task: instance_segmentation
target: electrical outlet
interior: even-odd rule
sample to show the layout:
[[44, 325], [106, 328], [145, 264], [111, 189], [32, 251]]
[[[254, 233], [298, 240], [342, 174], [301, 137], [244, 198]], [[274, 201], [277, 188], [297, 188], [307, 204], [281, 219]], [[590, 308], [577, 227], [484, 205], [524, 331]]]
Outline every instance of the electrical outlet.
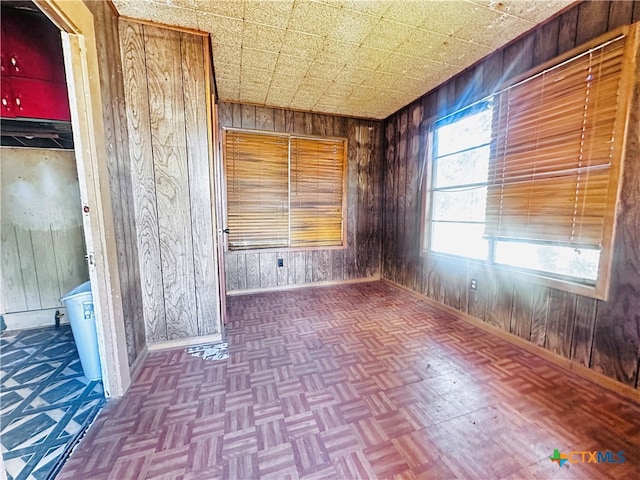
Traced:
[[284, 265], [283, 259], [282, 258], [278, 258], [277, 261], [277, 266], [279, 267], [283, 267]]
[[477, 290], [477, 280], [475, 279], [471, 279], [470, 284], [470, 289], [473, 290]]

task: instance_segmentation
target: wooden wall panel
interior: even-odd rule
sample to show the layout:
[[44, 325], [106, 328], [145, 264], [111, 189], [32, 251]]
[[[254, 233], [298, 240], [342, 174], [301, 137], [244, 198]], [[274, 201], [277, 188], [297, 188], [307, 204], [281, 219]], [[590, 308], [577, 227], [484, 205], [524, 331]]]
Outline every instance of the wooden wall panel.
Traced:
[[[260, 107], [219, 102], [219, 127], [254, 128], [258, 130], [322, 136], [346, 137], [348, 142], [346, 230], [345, 235], [346, 249], [318, 249], [283, 251], [252, 251], [248, 253], [237, 251], [225, 253], [225, 265], [232, 273], [227, 272], [226, 285], [229, 292], [308, 283], [366, 278], [374, 278], [380, 275], [381, 263], [380, 254], [382, 181], [381, 167], [382, 151], [382, 126], [380, 122], [264, 107]], [[283, 267], [277, 267], [277, 258], [283, 258]]]
[[[640, 119], [640, 89], [637, 84], [632, 107], [632, 128], [625, 166], [618, 220], [610, 298], [606, 303], [522, 281], [513, 282], [497, 272], [473, 263], [454, 266], [435, 257], [420, 256], [420, 242], [408, 240], [413, 236], [411, 220], [420, 219], [422, 213], [412, 200], [414, 193], [414, 165], [405, 149], [425, 140], [428, 126], [425, 122], [420, 129], [403, 128], [403, 116], [410, 118], [418, 104], [424, 109], [423, 118], [427, 120], [450, 112], [463, 105], [468, 91], [478, 91], [472, 82], [482, 82], [482, 93], [490, 92], [505, 81], [607, 31], [640, 19], [640, 2], [582, 2], [489, 56], [471, 69], [452, 79], [387, 119], [384, 124], [383, 200], [382, 207], [382, 273], [383, 277], [472, 315], [539, 346], [626, 384], [638, 387], [638, 366], [640, 362], [640, 285], [640, 210], [637, 203], [640, 193], [640, 148], [638, 144]], [[470, 278], [478, 280], [478, 290], [469, 290]]]
[[208, 158], [208, 136], [207, 123], [203, 121], [207, 116], [207, 104], [201, 100], [207, 97], [205, 81], [206, 77], [203, 39], [192, 35], [182, 34], [180, 39], [182, 72], [183, 77], [186, 147], [188, 171], [189, 207], [191, 215], [191, 233], [193, 248], [193, 256], [190, 260], [194, 267], [194, 276], [198, 334], [203, 335], [217, 333], [218, 329], [217, 323], [219, 299], [217, 258], [215, 241], [217, 236], [213, 227], [213, 197], [210, 184], [207, 180], [210, 175], [210, 163], [200, 160]]
[[[210, 178], [212, 166], [210, 160], [207, 103], [209, 95], [206, 79], [205, 37], [120, 19], [122, 54], [125, 76], [129, 146], [133, 172], [135, 217], [138, 228], [138, 246], [145, 304], [144, 315], [148, 342], [157, 342], [190, 338], [220, 332], [220, 304], [216, 255], [213, 195]], [[226, 261], [230, 274], [227, 278], [238, 283], [238, 262]], [[255, 107], [245, 112], [245, 118], [255, 117]]]
[[127, 103], [127, 120], [135, 215], [137, 230], [137, 240], [143, 308], [147, 341], [157, 341], [166, 337], [166, 318], [165, 314], [158, 226], [157, 206], [155, 193], [154, 164], [150, 134], [150, 115], [149, 111], [143, 26], [132, 22], [120, 21], [120, 34], [125, 92]]

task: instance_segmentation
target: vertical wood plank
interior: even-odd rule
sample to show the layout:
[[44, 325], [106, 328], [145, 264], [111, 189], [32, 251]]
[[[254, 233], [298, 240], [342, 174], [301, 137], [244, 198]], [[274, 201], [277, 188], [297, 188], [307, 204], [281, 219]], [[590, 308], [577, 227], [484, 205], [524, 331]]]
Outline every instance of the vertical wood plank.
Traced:
[[187, 180], [191, 221], [191, 235], [192, 239], [197, 325], [197, 335], [208, 335], [220, 331], [220, 319], [218, 314], [219, 296], [214, 229], [212, 213], [212, 196], [210, 180], [207, 120], [207, 94], [205, 82], [205, 65], [203, 37], [182, 33], [180, 38], [184, 99], [184, 111], [188, 175]]
[[305, 252], [301, 251], [293, 251], [294, 259], [294, 269], [295, 273], [294, 278], [295, 278], [294, 283], [301, 284], [306, 282], [306, 256]]
[[340, 249], [341, 250], [334, 250], [332, 257], [332, 276], [333, 280], [344, 280], [344, 250]]
[[150, 118], [160, 245], [165, 306], [167, 321], [167, 339], [191, 337], [198, 334], [193, 257], [193, 245], [191, 239], [191, 215], [189, 193], [187, 152], [186, 148], [184, 103], [182, 78], [174, 74], [181, 71], [180, 32], [146, 26], [144, 30], [147, 73], [149, 93]]
[[[41, 308], [53, 308], [61, 305], [60, 298], [68, 291], [61, 291], [58, 279], [58, 274], [51, 230], [49, 229], [45, 231], [31, 231], [31, 243], [33, 247], [34, 261], [36, 268], [38, 287], [40, 294]], [[84, 245], [82, 242], [82, 250], [79, 254], [82, 260], [82, 265], [79, 271], [79, 277], [75, 279], [76, 286], [88, 279], [88, 272], [86, 263], [84, 260]], [[82, 229], [79, 225], [77, 228], [77, 234], [81, 241], [83, 233]]]
[[357, 218], [359, 194], [358, 183], [358, 164], [357, 157], [358, 153], [357, 132], [358, 121], [354, 119], [347, 119], [348, 145], [347, 184], [347, 205], [346, 218], [347, 232], [346, 239], [347, 249], [345, 253], [344, 264], [344, 269], [345, 279], [357, 278], [357, 259], [356, 252], [358, 239], [357, 234]]
[[249, 253], [245, 255], [246, 269], [246, 288], [251, 289], [255, 289], [260, 287], [260, 270], [259, 255], [254, 253]]
[[370, 157], [368, 148], [370, 140], [370, 131], [365, 122], [360, 122], [355, 125], [354, 140], [356, 144], [356, 149], [355, 158], [351, 159], [357, 164], [357, 178], [355, 184], [357, 190], [356, 225], [354, 225], [356, 238], [355, 246], [356, 248], [355, 257], [356, 263], [353, 275], [355, 277], [362, 277], [366, 275], [366, 268], [369, 263], [369, 256], [374, 254], [369, 243], [369, 226], [370, 222], [374, 221], [374, 212], [369, 209], [369, 199], [371, 184], [371, 180], [369, 176], [369, 171]]
[[300, 132], [296, 132], [296, 124], [294, 112], [290, 110], [285, 110], [285, 131], [288, 133], [298, 133]]
[[610, 3], [608, 23], [608, 30], [610, 30], [632, 23], [634, 3], [638, 2], [624, 1], [611, 1]]
[[270, 131], [274, 131], [274, 109], [260, 106], [255, 106], [255, 128], [259, 130]]
[[149, 110], [144, 39], [141, 24], [120, 20], [120, 31], [122, 62], [125, 81], [125, 96], [127, 100], [127, 126], [131, 164], [134, 205], [137, 229], [137, 243], [142, 292], [143, 313], [148, 341], [166, 340], [166, 316], [165, 316], [160, 253], [158, 238], [158, 224], [152, 151], [150, 132], [150, 114]]
[[415, 103], [409, 111], [409, 117], [407, 133], [408, 142], [407, 149], [406, 201], [405, 222], [406, 226], [405, 249], [407, 257], [407, 277], [406, 286], [414, 291], [418, 286], [416, 270], [420, 263], [420, 255], [421, 251], [420, 238], [421, 213], [418, 190], [420, 178], [420, 171], [423, 158], [421, 146], [421, 125], [423, 117], [423, 108], [421, 103]]
[[334, 135], [338, 137], [347, 137], [348, 133], [346, 123], [346, 117], [336, 116], [333, 120], [333, 127]]
[[531, 295], [532, 308], [531, 329], [530, 341], [536, 345], [544, 347], [546, 339], [548, 307], [549, 303], [549, 296], [550, 288], [544, 287], [532, 286]]
[[506, 79], [515, 77], [523, 73], [532, 68], [533, 64], [533, 56], [534, 34], [528, 34], [507, 47], [504, 51], [504, 78]]
[[307, 251], [303, 252], [305, 259], [305, 282], [308, 283], [313, 282], [314, 262], [313, 251]]
[[497, 91], [499, 86], [503, 80], [504, 62], [504, 50], [500, 50], [489, 55], [483, 62], [484, 66], [483, 71], [483, 91], [487, 94]]
[[284, 109], [276, 108], [274, 111], [274, 131], [279, 132], [286, 132], [286, 118]]
[[391, 120], [386, 122], [385, 135], [385, 160], [383, 196], [384, 196], [383, 209], [383, 236], [382, 240], [383, 258], [383, 267], [382, 272], [385, 279], [393, 280], [393, 270], [394, 260], [393, 253], [394, 249], [393, 240], [393, 231], [395, 219], [395, 213], [393, 207], [393, 191], [395, 167], [392, 160], [395, 156], [395, 122]]
[[53, 253], [55, 260], [58, 274], [59, 290], [61, 295], [64, 295], [80, 284], [88, 279], [88, 274], [87, 265], [84, 257], [85, 251], [81, 225], [74, 228], [69, 228], [62, 230], [52, 230], [51, 233], [53, 248]]
[[557, 54], [560, 55], [570, 50], [576, 46], [576, 36], [578, 16], [578, 6], [577, 6], [561, 14], [559, 21], [560, 21], [558, 37], [558, 43]]
[[242, 120], [243, 118], [243, 114], [242, 109], [240, 104], [234, 104], [236, 103], [232, 104], [232, 126], [235, 128], [243, 128]]
[[229, 127], [233, 126], [232, 107], [231, 103], [225, 102], [218, 102], [218, 118], [220, 127]]
[[259, 254], [260, 283], [259, 287], [271, 287], [277, 285], [277, 275], [276, 268], [277, 270], [276, 252], [263, 252]]
[[551, 289], [549, 297], [549, 301], [545, 347], [548, 350], [566, 358], [570, 358], [570, 354], [576, 306], [576, 295], [567, 292]]
[[[468, 303], [467, 310], [469, 314], [484, 321], [486, 317], [488, 288], [489, 284], [483, 267], [473, 266], [468, 269], [466, 286], [469, 288], [468, 292]], [[476, 280], [477, 287], [476, 290], [471, 290], [469, 287], [472, 279]]]
[[407, 165], [407, 137], [408, 113], [406, 110], [401, 112], [398, 118], [398, 124], [397, 129], [398, 140], [396, 152], [397, 178], [397, 210], [398, 222], [395, 234], [396, 242], [396, 256], [399, 267], [396, 271], [396, 281], [406, 287], [407, 272], [408, 268], [408, 258], [405, 241], [406, 233], [406, 187]]
[[557, 55], [558, 39], [560, 24], [559, 18], [557, 18], [536, 29], [534, 35], [533, 60], [533, 65], [539, 65], [551, 59]]
[[582, 296], [577, 296], [574, 327], [572, 338], [571, 353], [570, 358], [580, 364], [587, 367], [589, 366], [597, 308], [598, 300]]
[[226, 289], [229, 293], [238, 289], [238, 264], [237, 255], [232, 253], [228, 253], [224, 255], [225, 265], [225, 281]]
[[3, 220], [1, 234], [2, 270], [2, 296], [5, 313], [24, 311], [27, 310], [27, 303], [25, 293], [25, 289], [20, 267], [20, 259], [18, 251], [18, 243], [14, 226], [4, 221], [7, 215], [3, 215]]
[[[14, 227], [16, 237], [20, 270], [21, 274], [26, 302], [26, 310], [37, 310], [41, 308], [40, 295], [33, 248], [31, 234], [31, 230], [18, 226]], [[60, 261], [56, 261], [55, 270], [57, 273], [56, 278], [60, 281], [60, 274], [66, 273], [66, 268], [63, 261], [67, 259], [65, 254], [65, 258]], [[51, 250], [50, 253], [55, 260], [55, 250]], [[60, 285], [55, 285], [58, 291], [60, 291]], [[68, 253], [66, 249], [61, 254]], [[64, 280], [69, 283], [65, 276]]]
[[247, 286], [248, 282], [246, 254], [239, 252], [236, 254], [237, 258], [237, 281], [238, 289], [242, 290], [248, 288]]
[[331, 266], [330, 252], [326, 250], [315, 250], [312, 257], [313, 259], [313, 274], [312, 272], [314, 282], [327, 281], [331, 280]]
[[610, 2], [606, 1], [599, 1], [597, 2], [583, 2], [578, 5], [578, 16], [576, 34], [576, 45], [579, 45], [604, 33], [607, 31]]
[[500, 328], [508, 332], [510, 328], [513, 302], [513, 285], [510, 279], [492, 272], [487, 278], [488, 282], [487, 305], [486, 316], [485, 320], [490, 324]]
[[241, 120], [241, 127], [245, 129], [256, 129], [256, 107], [252, 105], [240, 104]]
[[530, 340], [531, 336], [531, 326], [533, 313], [532, 296], [532, 292], [531, 285], [521, 282], [514, 283], [513, 310], [510, 327], [510, 332], [517, 336], [526, 340]]
[[304, 112], [298, 111], [293, 111], [293, 124], [292, 122], [293, 129], [293, 133], [298, 134], [306, 134], [305, 127], [305, 116]]

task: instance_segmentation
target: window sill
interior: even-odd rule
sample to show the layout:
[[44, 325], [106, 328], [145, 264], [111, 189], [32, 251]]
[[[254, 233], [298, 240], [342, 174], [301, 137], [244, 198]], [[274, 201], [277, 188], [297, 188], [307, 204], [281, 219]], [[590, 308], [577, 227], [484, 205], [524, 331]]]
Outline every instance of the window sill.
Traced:
[[312, 251], [335, 250], [346, 250], [348, 245], [338, 245], [336, 246], [320, 246], [298, 247], [275, 247], [263, 248], [241, 249], [231, 249], [225, 248], [224, 253], [227, 254], [251, 254], [285, 252], [301, 252]]

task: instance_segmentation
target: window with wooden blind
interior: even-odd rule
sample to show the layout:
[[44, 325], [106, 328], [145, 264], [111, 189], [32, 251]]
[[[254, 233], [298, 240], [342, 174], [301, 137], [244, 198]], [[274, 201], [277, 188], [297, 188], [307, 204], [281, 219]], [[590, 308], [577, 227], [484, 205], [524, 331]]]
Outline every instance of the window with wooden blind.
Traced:
[[346, 197], [346, 140], [333, 138], [318, 138], [229, 129], [225, 131], [225, 172], [226, 176], [228, 248], [232, 250], [292, 247], [292, 248], [341, 246], [343, 242], [344, 212]]
[[[480, 259], [493, 264], [542, 278], [558, 280], [556, 287], [601, 298], [606, 297], [614, 229], [618, 187], [625, 147], [626, 125], [634, 78], [635, 28], [624, 27], [568, 54], [472, 106], [438, 121], [432, 127], [434, 142], [432, 157], [434, 172], [431, 188], [430, 251]], [[441, 155], [438, 139], [448, 133], [453, 142], [487, 135], [478, 129], [474, 133], [463, 135], [463, 122], [490, 113], [490, 148], [473, 150], [476, 164], [485, 165], [485, 178], [440, 185], [438, 172], [449, 160]], [[448, 192], [481, 192], [482, 197], [474, 202], [484, 208], [483, 218], [473, 224], [483, 223], [483, 234], [464, 237], [468, 245], [455, 252], [442, 251], [441, 244], [449, 248], [457, 243], [452, 237], [438, 236], [438, 223], [459, 222], [457, 218], [438, 215], [438, 197], [443, 189]], [[467, 216], [476, 209], [465, 208]], [[467, 168], [466, 178], [475, 171]]]

